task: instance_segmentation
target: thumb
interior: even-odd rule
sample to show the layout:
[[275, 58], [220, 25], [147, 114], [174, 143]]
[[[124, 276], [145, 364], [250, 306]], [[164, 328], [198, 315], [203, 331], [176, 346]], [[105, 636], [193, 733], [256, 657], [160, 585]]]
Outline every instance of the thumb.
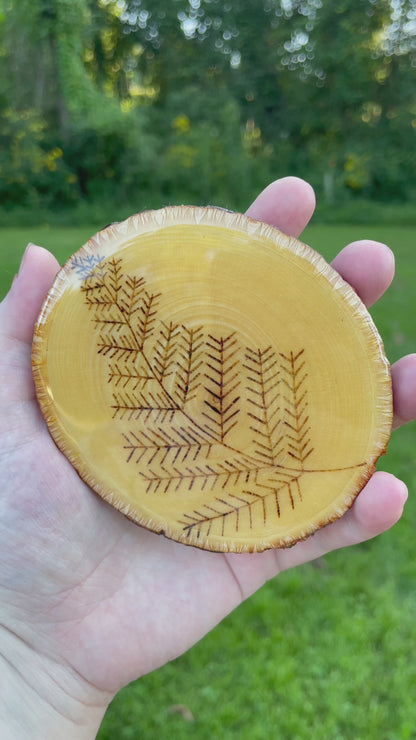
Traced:
[[24, 253], [18, 274], [14, 279], [10, 290], [0, 305], [0, 402], [3, 406], [17, 401], [32, 400], [34, 396], [34, 387], [31, 368], [31, 346], [35, 322], [40, 312], [42, 304], [57, 272], [59, 265], [55, 258], [46, 249], [29, 244]]
[[51, 253], [41, 247], [29, 244], [26, 249], [22, 259], [19, 271], [13, 282], [9, 292], [0, 305], [0, 343], [8, 339], [14, 339], [27, 344], [31, 344], [33, 333], [34, 325], [41, 309], [42, 304], [59, 268], [59, 264]]

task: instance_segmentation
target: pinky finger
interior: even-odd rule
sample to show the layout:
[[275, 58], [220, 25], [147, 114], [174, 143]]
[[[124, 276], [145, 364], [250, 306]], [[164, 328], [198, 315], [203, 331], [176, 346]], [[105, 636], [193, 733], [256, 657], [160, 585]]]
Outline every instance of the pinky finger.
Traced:
[[410, 354], [397, 361], [391, 369], [394, 405], [394, 418], [393, 427], [396, 428], [415, 419], [416, 417], [416, 354]]
[[401, 517], [404, 505], [407, 499], [407, 489], [404, 483], [391, 474], [379, 471], [375, 473], [361, 492], [348, 512], [338, 520], [319, 531], [311, 538], [296, 545], [291, 549], [277, 552], [279, 570], [284, 570], [320, 557], [334, 550], [364, 542], [384, 532], [394, 525]]

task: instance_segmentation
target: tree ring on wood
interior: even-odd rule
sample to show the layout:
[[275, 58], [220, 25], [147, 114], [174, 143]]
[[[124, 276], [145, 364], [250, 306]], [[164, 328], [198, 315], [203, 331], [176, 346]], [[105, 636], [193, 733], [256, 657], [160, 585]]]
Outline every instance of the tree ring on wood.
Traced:
[[182, 206], [144, 212], [99, 232], [71, 257], [59, 273], [44, 304], [35, 329], [32, 358], [34, 380], [39, 404], [54, 441], [82, 478], [96, 493], [137, 524], [185, 544], [221, 552], [248, 552], [290, 546], [344, 514], [372, 474], [378, 457], [385, 452], [392, 425], [392, 399], [390, 374], [381, 339], [366, 308], [348, 284], [310, 247], [270, 226], [220, 209]]

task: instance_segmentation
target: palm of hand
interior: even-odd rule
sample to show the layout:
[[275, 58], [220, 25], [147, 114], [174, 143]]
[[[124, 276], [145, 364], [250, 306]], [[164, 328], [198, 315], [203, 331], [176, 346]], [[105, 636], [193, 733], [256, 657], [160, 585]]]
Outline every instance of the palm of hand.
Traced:
[[[182, 547], [137, 527], [100, 500], [81, 480], [55, 446], [43, 421], [36, 401], [30, 367], [31, 335], [37, 311], [32, 311], [30, 292], [36, 285], [34, 273], [45, 269], [45, 265], [36, 264], [36, 256], [50, 265], [43, 282], [48, 283], [57, 268], [51, 256], [34, 248], [25, 258], [25, 264], [2, 308], [13, 302], [20, 314], [20, 301], [26, 301], [32, 316], [31, 325], [19, 331], [19, 317], [10, 318], [11, 331], [2, 335], [3, 363], [0, 368], [3, 388], [7, 390], [0, 399], [3, 444], [1, 474], [4, 492], [0, 513], [0, 541], [5, 545], [0, 550], [0, 603], [6, 604], [4, 626], [12, 630], [17, 619], [22, 626], [20, 637], [41, 652], [54, 653], [91, 683], [106, 691], [114, 692], [127, 682], [182, 652], [206, 632], [241, 600], [240, 588], [225, 557]], [[265, 580], [263, 574], [255, 586]]]
[[[212, 626], [206, 615], [210, 610], [218, 613], [216, 621], [241, 601], [239, 589], [225, 558], [183, 547], [138, 528], [101, 501], [79, 478], [66, 460], [58, 451], [41, 419], [36, 400], [25, 400], [24, 421], [9, 438], [3, 452], [2, 481], [12, 481], [2, 502], [1, 540], [8, 545], [0, 553], [0, 601], [7, 604], [12, 620], [18, 619], [23, 625], [22, 638], [29, 643], [35, 639], [41, 651], [53, 649], [62, 660], [69, 663], [91, 683], [106, 691], [115, 691], [140, 673], [144, 673], [182, 652]], [[6, 429], [12, 429], [16, 421], [16, 407], [3, 408], [2, 421]]]
[[[37, 311], [57, 268], [50, 254], [33, 247], [27, 254], [19, 276], [1, 307], [0, 399], [1, 413], [3, 495], [0, 507], [0, 600], [5, 628], [14, 631], [38, 653], [48, 655], [70, 667], [91, 684], [111, 694], [136, 677], [160, 665], [187, 649], [248, 595], [282, 569], [310, 560], [332, 549], [359, 542], [391, 526], [400, 515], [405, 497], [404, 486], [391, 476], [378, 472], [360, 495], [352, 511], [308, 541], [286, 551], [248, 555], [226, 556], [183, 547], [135, 526], [96, 497], [80, 479], [52, 442], [36, 403], [30, 369], [30, 342]], [[305, 184], [292, 179], [275, 183], [261, 195], [248, 214], [275, 223], [290, 233], [299, 233], [309, 219], [313, 205], [309, 190]], [[391, 278], [392, 261], [380, 245], [360, 245], [339, 258], [337, 268], [369, 301], [383, 292]], [[414, 358], [406, 358], [395, 372], [396, 394], [400, 417], [411, 418], [416, 411], [416, 376]], [[357, 249], [362, 259], [359, 268], [362, 278], [357, 278], [353, 254]], [[404, 392], [402, 378], [405, 373], [412, 381]], [[377, 270], [364, 270], [377, 258]]]

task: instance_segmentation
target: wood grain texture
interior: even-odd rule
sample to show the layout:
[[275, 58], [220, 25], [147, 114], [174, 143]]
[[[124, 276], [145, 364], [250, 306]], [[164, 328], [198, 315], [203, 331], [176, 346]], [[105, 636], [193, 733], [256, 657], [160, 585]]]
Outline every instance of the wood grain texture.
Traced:
[[137, 523], [183, 543], [214, 550], [244, 552], [291, 545], [343, 514], [371, 475], [378, 457], [385, 451], [391, 428], [391, 387], [389, 369], [380, 338], [368, 312], [349, 286], [312, 249], [268, 226], [221, 210], [180, 207], [140, 214], [102, 231], [76, 252], [60, 272], [39, 316], [33, 343], [33, 371], [39, 403], [54, 440], [79, 473], [97, 493]]

